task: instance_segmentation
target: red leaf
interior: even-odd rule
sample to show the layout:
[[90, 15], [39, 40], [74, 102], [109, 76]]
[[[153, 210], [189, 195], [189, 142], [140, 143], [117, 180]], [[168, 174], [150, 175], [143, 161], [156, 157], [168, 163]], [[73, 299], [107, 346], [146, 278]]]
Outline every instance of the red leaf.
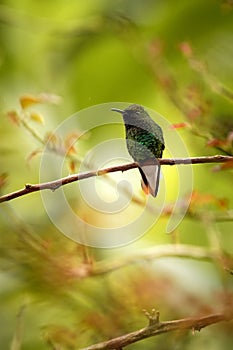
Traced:
[[229, 143], [225, 140], [216, 139], [212, 139], [207, 142], [207, 146], [212, 147], [224, 146], [228, 144]]
[[233, 161], [231, 160], [229, 161], [228, 161], [224, 163], [218, 165], [213, 168], [213, 172], [221, 171], [222, 170], [226, 170], [233, 169]]
[[180, 43], [179, 47], [184, 56], [188, 58], [191, 58], [193, 55], [192, 47], [191, 47], [190, 43], [186, 42], [181, 42], [183, 43]]
[[20, 126], [20, 118], [17, 112], [15, 111], [8, 111], [10, 112], [6, 112], [8, 113], [6, 114], [10, 121], [15, 125]]
[[228, 207], [228, 200], [225, 198], [218, 198], [215, 196], [209, 193], [201, 193], [197, 191], [193, 191], [191, 198], [190, 209], [194, 210], [195, 211], [197, 209], [201, 209], [210, 205], [213, 205], [218, 207], [221, 209], [227, 209]]
[[72, 161], [70, 161], [69, 164], [69, 168], [71, 173], [75, 173], [76, 166], [76, 162]]
[[171, 129], [175, 129], [186, 128], [190, 126], [189, 123], [185, 122], [181, 122], [179, 123], [175, 123], [171, 125]]

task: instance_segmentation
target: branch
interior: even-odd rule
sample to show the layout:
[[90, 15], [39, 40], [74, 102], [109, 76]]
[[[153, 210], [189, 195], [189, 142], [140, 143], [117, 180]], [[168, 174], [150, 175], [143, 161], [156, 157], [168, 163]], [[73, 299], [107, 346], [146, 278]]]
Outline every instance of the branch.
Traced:
[[142, 261], [151, 261], [155, 259], [166, 257], [180, 257], [192, 259], [203, 260], [210, 260], [218, 258], [215, 252], [208, 249], [190, 245], [180, 244], [165, 244], [143, 249], [140, 250], [140, 253], [133, 254], [131, 255], [121, 256], [121, 259], [117, 258], [118, 259], [107, 259], [99, 261], [95, 263], [91, 272], [91, 275], [99, 275], [106, 274], [130, 265], [131, 264], [136, 264]]
[[207, 316], [192, 318], [188, 318], [177, 320], [162, 322], [159, 321], [159, 313], [152, 310], [152, 314], [145, 313], [149, 320], [149, 325], [146, 327], [119, 337], [83, 348], [80, 350], [85, 350], [122, 349], [127, 346], [134, 343], [144, 339], [164, 333], [166, 333], [178, 330], [186, 330], [190, 329], [194, 331], [196, 330], [199, 331], [203, 328], [210, 325], [224, 321], [229, 321], [233, 319], [233, 315], [225, 315], [221, 313], [212, 314]]
[[219, 253], [213, 249], [208, 249], [191, 245], [181, 244], [165, 244], [140, 250], [140, 253], [133, 254], [128, 256], [121, 256], [121, 259], [106, 259], [96, 262], [92, 267], [90, 271], [90, 276], [95, 276], [107, 274], [130, 265], [136, 264], [142, 262], [147, 262], [152, 261], [156, 259], [167, 257], [176, 257], [192, 259], [199, 260], [213, 260], [218, 261], [222, 268], [228, 271], [232, 274], [233, 258], [229, 255], [227, 255], [223, 252]]
[[[82, 173], [78, 174], [70, 175], [66, 177], [56, 180], [39, 184], [26, 184], [24, 188], [14, 192], [9, 193], [0, 197], [0, 203], [14, 199], [27, 194], [44, 190], [48, 189], [54, 191], [59, 188], [69, 183], [75, 182], [96, 176], [100, 176], [104, 175], [108, 173], [120, 171], [124, 172], [138, 167], [138, 163], [134, 162], [128, 164], [120, 165], [99, 170]], [[178, 165], [182, 164], [186, 165], [195, 164], [214, 163], [218, 163], [233, 162], [233, 156], [214, 155], [216, 156], [208, 156], [187, 158], [167, 159], [158, 159], [160, 165]]]

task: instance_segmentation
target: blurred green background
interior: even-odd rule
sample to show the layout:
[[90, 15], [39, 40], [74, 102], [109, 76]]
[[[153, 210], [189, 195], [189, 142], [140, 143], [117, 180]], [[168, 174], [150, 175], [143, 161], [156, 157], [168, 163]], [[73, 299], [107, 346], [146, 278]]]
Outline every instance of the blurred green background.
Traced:
[[[199, 156], [220, 154], [232, 155], [233, 125], [232, 107], [233, 57], [233, 5], [231, 0], [184, 1], [120, 0], [53, 1], [7, 0], [0, 3], [0, 110], [1, 114], [0, 133], [1, 140], [0, 159], [2, 195], [20, 188], [26, 183], [35, 183], [39, 181], [40, 151], [44, 145], [27, 130], [29, 126], [45, 139], [60, 123], [78, 110], [98, 104], [116, 101], [141, 104], [157, 111], [172, 124], [187, 123], [177, 130], [185, 143], [191, 156]], [[233, 308], [232, 291], [232, 260], [230, 256], [233, 250], [232, 221], [232, 170], [219, 168], [207, 164], [193, 166], [194, 191], [188, 213], [177, 229], [169, 235], [165, 233], [169, 215], [169, 209], [143, 238], [125, 247], [109, 250], [83, 247], [63, 236], [51, 223], [45, 211], [40, 194], [32, 194], [1, 205], [0, 271], [0, 343], [2, 349], [78, 349], [144, 327], [146, 322], [141, 309], [159, 309], [163, 320], [202, 315]], [[129, 346], [128, 349], [232, 349], [232, 323], [209, 326], [200, 333], [182, 332], [148, 339]], [[110, 273], [89, 276], [96, 261], [107, 270], [112, 260], [123, 261], [147, 248], [164, 246], [166, 251], [167, 244], [188, 244], [191, 258], [164, 257], [147, 262], [143, 259]], [[37, 96], [42, 93], [61, 96], [60, 104], [46, 103], [34, 104], [25, 110], [20, 107], [20, 96]], [[170, 191], [166, 205], [171, 207], [176, 191], [177, 180], [175, 170], [166, 168], [165, 177]], [[82, 158], [93, 143], [97, 142], [99, 135], [83, 138], [80, 149], [75, 156]], [[193, 259], [194, 248], [199, 248], [216, 253], [217, 259]], [[91, 213], [72, 196], [72, 205], [82, 213], [84, 219]], [[132, 204], [132, 212], [143, 203], [143, 195], [139, 192], [140, 204]], [[26, 126], [12, 118], [15, 112], [18, 118], [26, 118]], [[78, 170], [72, 162], [68, 156], [68, 164], [71, 170]], [[96, 212], [94, 219], [98, 222], [105, 219]], [[30, 118], [32, 111], [43, 117]], [[107, 129], [106, 134], [116, 131]]]

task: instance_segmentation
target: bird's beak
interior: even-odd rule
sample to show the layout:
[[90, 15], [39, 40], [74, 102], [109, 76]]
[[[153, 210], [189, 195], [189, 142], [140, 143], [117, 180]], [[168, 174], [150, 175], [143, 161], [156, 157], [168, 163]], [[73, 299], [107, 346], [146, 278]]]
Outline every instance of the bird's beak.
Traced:
[[125, 111], [117, 108], [111, 108], [111, 111], [113, 111], [123, 114], [124, 112]]

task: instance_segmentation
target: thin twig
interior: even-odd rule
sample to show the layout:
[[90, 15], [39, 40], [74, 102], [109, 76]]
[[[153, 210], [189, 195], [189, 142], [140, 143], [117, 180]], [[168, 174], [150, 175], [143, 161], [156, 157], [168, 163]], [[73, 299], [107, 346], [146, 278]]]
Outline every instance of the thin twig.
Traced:
[[83, 350], [97, 350], [116, 349], [123, 348], [129, 345], [137, 342], [144, 339], [164, 333], [180, 330], [185, 330], [200, 331], [201, 329], [210, 325], [224, 321], [229, 321], [233, 319], [233, 315], [226, 315], [222, 313], [217, 313], [206, 316], [193, 318], [188, 318], [177, 320], [162, 322], [160, 322], [157, 315], [153, 323], [150, 319], [149, 326], [127, 334], [96, 344], [80, 349]]
[[209, 260], [217, 258], [215, 252], [208, 249], [203, 248], [190, 245], [180, 244], [166, 244], [139, 250], [141, 252], [136, 254], [123, 256], [122, 255], [121, 259], [107, 259], [99, 261], [95, 263], [91, 272], [91, 275], [99, 275], [106, 274], [124, 267], [144, 261], [151, 261], [155, 259], [166, 257], [180, 257], [193, 259], [204, 260]]
[[20, 308], [20, 309], [17, 315], [17, 320], [15, 330], [10, 348], [10, 350], [20, 350], [22, 345], [23, 329], [23, 320], [25, 312], [26, 306], [26, 304], [23, 304]]
[[[95, 171], [93, 171], [77, 174], [72, 175], [52, 181], [39, 184], [26, 184], [24, 188], [14, 192], [9, 193], [0, 197], [0, 203], [14, 199], [27, 194], [48, 189], [54, 191], [59, 188], [69, 183], [75, 182], [96, 176], [100, 176], [104, 175], [108, 173], [120, 171], [124, 172], [138, 167], [138, 163], [134, 162], [128, 164], [120, 165], [107, 168]], [[158, 159], [160, 165], [180, 165], [212, 163], [222, 163], [230, 161], [233, 161], [233, 156], [214, 155], [216, 156], [208, 156], [187, 158], [165, 159]]]
[[233, 263], [233, 258], [229, 255], [227, 255], [223, 252], [220, 253], [213, 249], [208, 249], [196, 246], [183, 244], [165, 244], [140, 250], [140, 252], [132, 255], [121, 256], [121, 259], [107, 259], [96, 262], [93, 266], [92, 270], [90, 270], [90, 275], [93, 276], [107, 274], [116, 270], [123, 268], [132, 264], [136, 264], [142, 262], [147, 262], [152, 261], [156, 259], [167, 257], [175, 257], [192, 259], [201, 260], [217, 260], [224, 269], [228, 271], [232, 272], [230, 267]]

